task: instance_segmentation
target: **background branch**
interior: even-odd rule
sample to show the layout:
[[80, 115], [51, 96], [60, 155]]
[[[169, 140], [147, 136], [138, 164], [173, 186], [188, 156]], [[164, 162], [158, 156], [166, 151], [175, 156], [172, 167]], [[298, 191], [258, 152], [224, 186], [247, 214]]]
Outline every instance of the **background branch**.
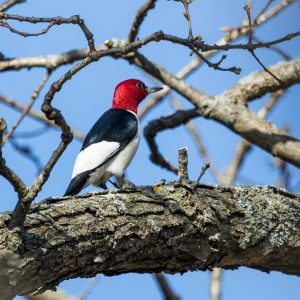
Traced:
[[17, 4], [20, 4], [25, 2], [27, 0], [8, 0], [4, 1], [1, 5], [0, 3], [0, 12], [6, 11], [7, 10]]
[[138, 35], [139, 30], [142, 23], [146, 17], [149, 11], [155, 7], [156, 0], [147, 0], [138, 10], [131, 26], [130, 31], [128, 37], [128, 41], [129, 43], [135, 41]]

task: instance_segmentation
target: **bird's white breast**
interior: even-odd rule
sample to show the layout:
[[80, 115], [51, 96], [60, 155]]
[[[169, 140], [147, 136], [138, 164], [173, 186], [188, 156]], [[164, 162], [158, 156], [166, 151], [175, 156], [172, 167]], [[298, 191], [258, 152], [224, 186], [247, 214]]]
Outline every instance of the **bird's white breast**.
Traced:
[[[72, 178], [79, 174], [96, 168], [102, 164], [109, 156], [113, 155], [115, 151], [117, 151], [120, 146], [119, 142], [109, 141], [101, 141], [101, 142], [93, 144], [81, 151], [78, 155], [73, 169]], [[90, 179], [90, 183], [92, 183], [100, 180], [105, 171], [117, 176], [121, 176], [133, 158], [137, 150], [139, 144], [140, 138], [140, 129], [139, 120], [137, 116], [134, 112], [128, 111], [133, 114], [134, 114], [137, 119], [138, 129], [137, 127], [137, 132], [133, 139], [115, 156], [109, 160], [101, 167], [95, 170]]]
[[126, 169], [136, 153], [139, 143], [140, 139], [140, 135], [139, 128], [135, 136], [131, 142], [114, 158], [109, 162], [108, 162], [106, 170], [111, 173], [117, 176], [121, 176], [123, 173], [125, 169]]

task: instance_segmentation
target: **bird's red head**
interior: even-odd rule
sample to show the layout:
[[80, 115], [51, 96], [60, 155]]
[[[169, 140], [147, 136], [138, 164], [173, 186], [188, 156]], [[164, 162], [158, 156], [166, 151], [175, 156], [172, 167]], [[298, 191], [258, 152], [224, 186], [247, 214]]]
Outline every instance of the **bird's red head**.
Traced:
[[136, 114], [139, 103], [150, 93], [158, 91], [162, 89], [161, 87], [157, 87], [151, 88], [147, 87], [143, 82], [137, 79], [128, 79], [118, 84], [115, 89], [114, 96], [112, 104], [112, 108], [115, 108], [127, 110], [134, 111]]

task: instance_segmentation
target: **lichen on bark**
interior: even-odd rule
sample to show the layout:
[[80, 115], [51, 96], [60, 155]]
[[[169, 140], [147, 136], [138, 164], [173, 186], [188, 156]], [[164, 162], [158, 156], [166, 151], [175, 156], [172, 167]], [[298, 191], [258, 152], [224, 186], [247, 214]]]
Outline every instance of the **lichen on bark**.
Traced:
[[[6, 213], [0, 216], [1, 237], [0, 242], [2, 268], [0, 272], [0, 290], [5, 286], [5, 300], [15, 295], [53, 288], [65, 279], [77, 277], [90, 277], [96, 274], [116, 275], [129, 272], [160, 272], [173, 273], [194, 270], [206, 270], [214, 267], [231, 268], [246, 266], [266, 271], [276, 270], [289, 274], [300, 275], [300, 202], [299, 196], [271, 187], [252, 187], [248, 186], [230, 187], [201, 185], [195, 189], [192, 183], [173, 182], [167, 183], [160, 182], [152, 186], [142, 187], [135, 190], [119, 190], [88, 194], [75, 198], [59, 198], [47, 199], [32, 206], [28, 215], [22, 232], [12, 232], [7, 227], [10, 215]], [[4, 255], [7, 250], [11, 252], [7, 260]]]

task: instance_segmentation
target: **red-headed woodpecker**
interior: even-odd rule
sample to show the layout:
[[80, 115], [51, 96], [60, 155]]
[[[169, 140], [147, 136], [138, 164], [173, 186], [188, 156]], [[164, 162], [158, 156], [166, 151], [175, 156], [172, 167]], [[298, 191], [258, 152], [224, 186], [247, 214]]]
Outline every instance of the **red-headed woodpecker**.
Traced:
[[122, 179], [123, 173], [133, 158], [137, 150], [140, 138], [139, 119], [137, 115], [137, 109], [140, 102], [150, 93], [158, 91], [162, 89], [161, 87], [148, 88], [142, 81], [135, 79], [131, 79], [121, 82], [116, 86], [111, 109], [107, 110], [98, 120], [90, 130], [85, 139], [74, 165], [71, 181], [64, 195], [77, 195], [81, 190], [91, 184], [104, 187], [106, 182], [111, 176], [115, 176], [119, 184], [122, 184]]

